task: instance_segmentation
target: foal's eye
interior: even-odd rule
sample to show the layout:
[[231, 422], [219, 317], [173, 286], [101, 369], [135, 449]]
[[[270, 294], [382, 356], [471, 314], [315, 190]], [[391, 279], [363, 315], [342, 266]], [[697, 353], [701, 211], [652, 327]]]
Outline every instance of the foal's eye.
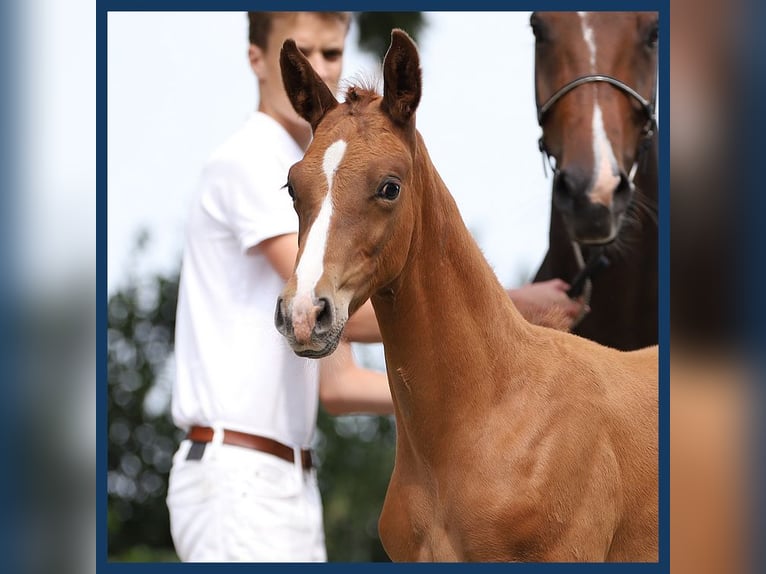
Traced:
[[389, 201], [395, 200], [398, 196], [400, 191], [400, 186], [398, 183], [391, 181], [387, 181], [382, 185], [378, 191], [377, 195], [382, 198]]
[[282, 186], [282, 190], [286, 188], [288, 193], [292, 200], [295, 200], [295, 196], [294, 191], [292, 185], [288, 182]]

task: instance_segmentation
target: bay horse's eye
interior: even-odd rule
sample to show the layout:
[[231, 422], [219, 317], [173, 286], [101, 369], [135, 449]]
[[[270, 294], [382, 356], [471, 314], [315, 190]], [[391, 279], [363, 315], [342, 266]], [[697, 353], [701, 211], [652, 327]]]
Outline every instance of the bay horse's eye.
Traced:
[[646, 37], [646, 43], [648, 47], [653, 49], [657, 47], [658, 42], [659, 30], [658, 23], [654, 22], [648, 33]]
[[382, 198], [386, 200], [391, 201], [395, 200], [398, 196], [400, 191], [400, 185], [396, 183], [391, 181], [387, 181], [382, 185], [378, 191], [377, 195]]
[[533, 13], [530, 19], [530, 24], [537, 43], [543, 43], [546, 39], [545, 26], [541, 19], [537, 13]]
[[288, 181], [286, 184], [282, 186], [282, 189], [287, 189], [289, 195], [293, 201], [295, 200], [295, 196], [294, 191], [292, 186]]

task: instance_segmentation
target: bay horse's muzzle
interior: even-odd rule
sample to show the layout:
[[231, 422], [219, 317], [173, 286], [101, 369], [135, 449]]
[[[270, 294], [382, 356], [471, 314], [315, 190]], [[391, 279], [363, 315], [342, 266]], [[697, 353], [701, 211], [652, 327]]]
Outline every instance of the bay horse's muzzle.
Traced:
[[602, 244], [611, 242], [618, 234], [623, 217], [631, 200], [633, 192], [633, 185], [625, 172], [620, 170], [618, 183], [610, 193], [601, 193], [597, 194], [593, 192], [593, 181], [591, 175], [577, 166], [574, 166], [556, 171], [553, 187], [553, 205], [560, 212], [572, 238], [579, 243], [588, 244]]

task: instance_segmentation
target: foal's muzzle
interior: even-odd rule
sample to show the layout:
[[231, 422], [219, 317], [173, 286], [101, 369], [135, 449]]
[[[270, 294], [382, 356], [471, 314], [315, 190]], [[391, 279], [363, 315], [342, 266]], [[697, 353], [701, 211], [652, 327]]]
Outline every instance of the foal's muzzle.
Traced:
[[316, 358], [328, 355], [334, 351], [339, 341], [343, 326], [336, 325], [334, 307], [329, 299], [322, 297], [309, 302], [292, 300], [288, 302], [282, 297], [278, 297], [275, 312], [275, 325], [277, 329], [287, 340], [294, 352], [300, 356]]

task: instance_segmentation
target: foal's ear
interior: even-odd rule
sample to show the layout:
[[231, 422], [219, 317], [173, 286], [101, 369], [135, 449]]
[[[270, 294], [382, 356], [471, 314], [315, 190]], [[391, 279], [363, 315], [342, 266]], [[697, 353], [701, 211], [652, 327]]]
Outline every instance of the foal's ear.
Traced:
[[391, 36], [391, 44], [385, 56], [383, 68], [384, 76], [384, 94], [382, 104], [383, 109], [397, 124], [405, 124], [409, 122], [414, 114], [421, 98], [422, 80], [417, 48], [413, 41], [403, 30], [393, 29]]
[[324, 82], [314, 70], [309, 62], [297, 47], [295, 42], [291, 39], [287, 39], [284, 43], [280, 55], [280, 64], [284, 86], [293, 107], [300, 116], [310, 123], [313, 131], [315, 131], [319, 123], [326, 113], [338, 105], [338, 101]]

